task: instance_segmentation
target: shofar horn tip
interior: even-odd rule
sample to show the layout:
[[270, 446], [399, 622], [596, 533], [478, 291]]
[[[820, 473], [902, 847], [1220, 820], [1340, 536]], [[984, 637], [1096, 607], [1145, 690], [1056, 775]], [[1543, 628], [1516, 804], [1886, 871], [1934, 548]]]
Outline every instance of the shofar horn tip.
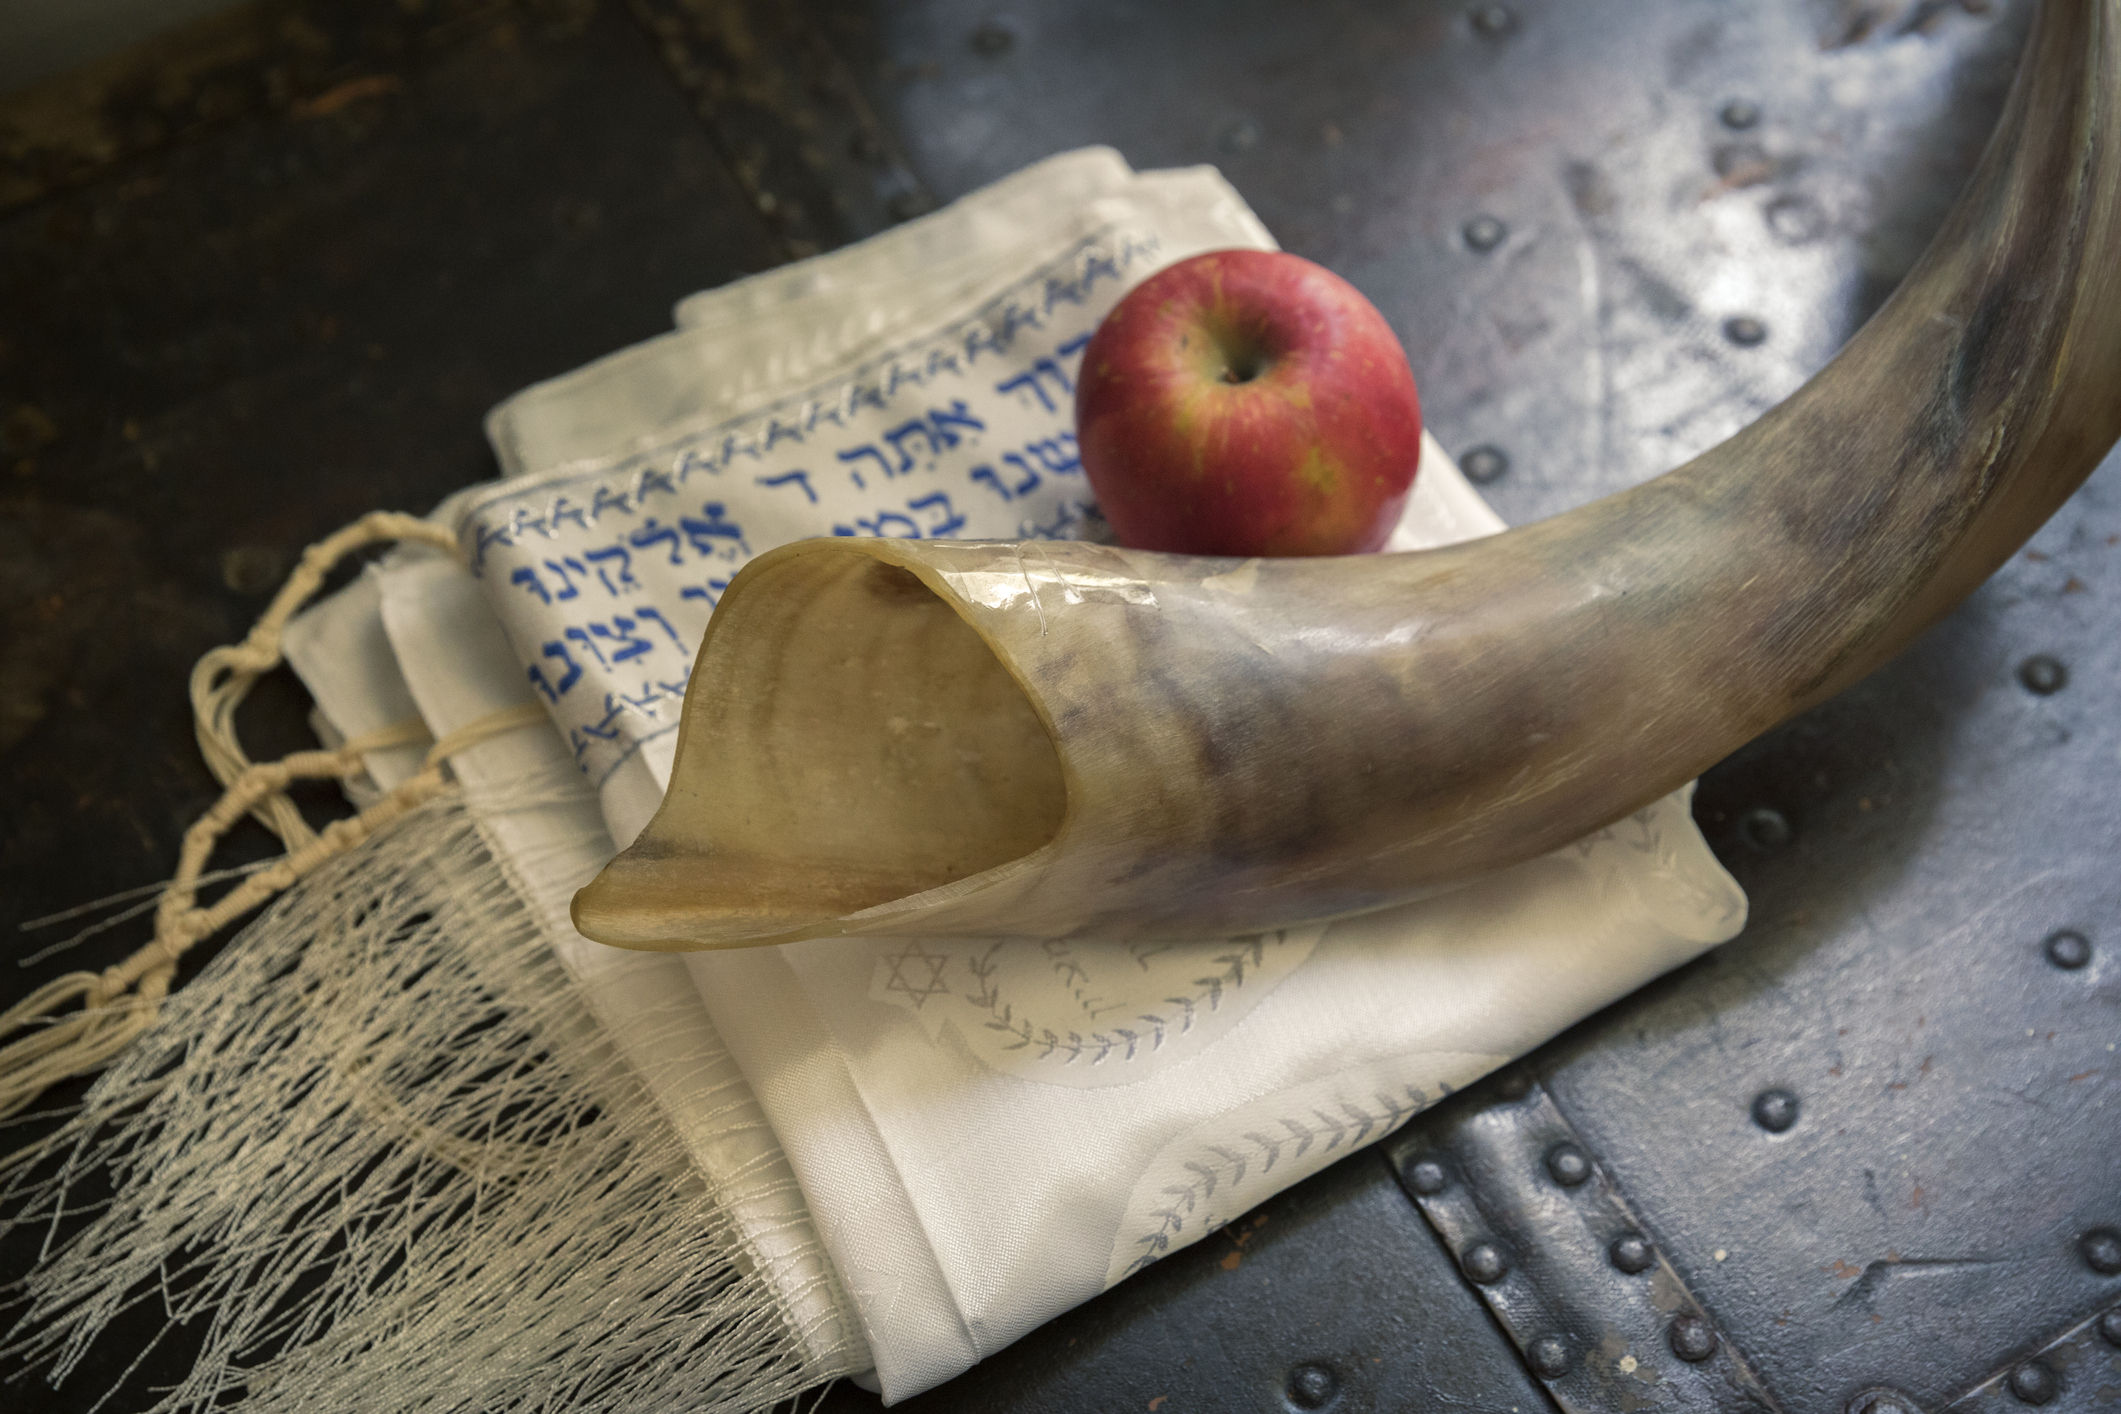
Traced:
[[576, 924], [591, 938], [637, 948], [735, 947], [838, 934], [1217, 935], [1378, 908], [1547, 851], [1642, 806], [1878, 665], [1980, 583], [2069, 496], [2121, 434], [2121, 0], [2052, 0], [2043, 8], [1997, 135], [1933, 246], [1889, 302], [1821, 374], [1743, 433], [1667, 476], [1553, 519], [1463, 546], [1404, 555], [1234, 562], [1060, 544], [812, 540], [764, 554], [735, 577], [710, 625], [689, 689], [670, 792], [649, 829], [575, 900]]

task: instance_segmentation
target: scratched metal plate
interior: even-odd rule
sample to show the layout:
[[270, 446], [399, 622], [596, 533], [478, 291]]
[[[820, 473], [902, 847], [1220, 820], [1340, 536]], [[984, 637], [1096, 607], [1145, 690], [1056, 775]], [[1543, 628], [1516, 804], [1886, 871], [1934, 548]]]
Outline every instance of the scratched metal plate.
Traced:
[[[1541, 3], [870, 3], [272, 0], [206, 52], [149, 48], [71, 130], [40, 109], [37, 143], [0, 129], [0, 614], [0, 926], [165, 873], [183, 825], [211, 799], [175, 686], [198, 651], [239, 634], [292, 550], [374, 503], [417, 507], [487, 472], [476, 416], [502, 394], [659, 328], [688, 290], [870, 232], [1061, 147], [1103, 140], [1143, 167], [1215, 161], [1287, 245], [1348, 275], [1383, 307], [1412, 352], [1431, 425], [1513, 522], [1537, 518], [1657, 473], [1741, 425], [1824, 361], [1914, 259], [1985, 140], [2031, 10], [2024, 0], [1545, 0]], [[2078, 1327], [2121, 1289], [2082, 1258], [2082, 1234], [2121, 1221], [2115, 1042], [2121, 1038], [2121, 735], [2111, 712], [2121, 678], [2121, 463], [2111, 463], [2010, 567], [1895, 665], [1709, 773], [1696, 812], [1755, 904], [1746, 936], [1579, 1028], [1534, 1058], [1543, 1087], [1699, 1305], [1783, 1409], [1836, 1414], [1862, 1389], [1891, 1385], [1929, 1409], [2017, 1398], [1981, 1382], [2054, 1345], [2059, 1408], [2097, 1407], [2103, 1345]], [[1377, 1154], [1333, 1170], [913, 1403], [931, 1410], [1538, 1408], [1542, 1387]], [[30, 970], [0, 969], [0, 1000], [75, 965], [107, 965], [140, 940], [120, 930]], [[303, 701], [284, 681], [257, 702], [252, 735], [267, 753], [298, 740]], [[1798, 1097], [1796, 1124], [1769, 1134], [1749, 1108], [1770, 1087]], [[55, 1396], [29, 1386], [41, 1409], [88, 1408], [102, 1385], [82, 1378]], [[2045, 940], [2060, 929], [2087, 940], [2083, 967], [2056, 966]], [[1476, 1123], [1477, 1093], [1432, 1123]], [[832, 1408], [876, 1407], [843, 1386]]]

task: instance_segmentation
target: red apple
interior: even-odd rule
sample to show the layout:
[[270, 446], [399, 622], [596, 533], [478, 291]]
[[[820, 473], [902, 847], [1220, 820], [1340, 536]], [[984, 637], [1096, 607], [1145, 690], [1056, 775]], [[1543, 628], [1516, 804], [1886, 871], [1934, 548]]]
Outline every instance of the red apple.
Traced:
[[1118, 303], [1086, 346], [1077, 388], [1076, 413], [1081, 463], [1121, 543], [1136, 548], [1216, 555], [1301, 556], [1372, 551], [1381, 547], [1398, 521], [1420, 457], [1421, 418], [1415, 383], [1404, 351], [1383, 317], [1352, 285], [1316, 264], [1288, 253], [1232, 249], [1194, 256], [1152, 276]]

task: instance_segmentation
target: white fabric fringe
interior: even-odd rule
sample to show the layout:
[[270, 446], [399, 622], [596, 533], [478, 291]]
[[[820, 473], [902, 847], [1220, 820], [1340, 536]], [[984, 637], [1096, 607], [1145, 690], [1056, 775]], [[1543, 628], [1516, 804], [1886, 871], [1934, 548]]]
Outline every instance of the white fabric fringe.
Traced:
[[[124, 1372], [81, 1368], [99, 1334], [135, 1302], [161, 1303], [167, 1337], [200, 1347], [185, 1379], [160, 1393], [153, 1410], [559, 1411], [747, 1411], [763, 1408], [846, 1370], [811, 1332], [795, 1330], [677, 1135], [593, 1019], [592, 998], [565, 972], [459, 796], [436, 801], [291, 890], [168, 1003], [160, 1024], [110, 1067], [73, 1118], [0, 1185], [1, 1231], [49, 1223], [58, 1240], [21, 1285], [7, 1355], [49, 1378], [121, 1379]], [[116, 1193], [82, 1225], [79, 1190], [102, 1187], [101, 1170]]]

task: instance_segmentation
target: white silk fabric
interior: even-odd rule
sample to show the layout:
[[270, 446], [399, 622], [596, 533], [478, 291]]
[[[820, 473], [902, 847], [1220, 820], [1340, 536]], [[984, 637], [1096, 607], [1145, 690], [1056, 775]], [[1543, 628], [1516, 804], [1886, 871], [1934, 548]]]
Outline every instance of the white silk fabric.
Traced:
[[[804, 535], [1072, 536], [1094, 520], [1071, 435], [1073, 374], [1088, 334], [1121, 295], [1156, 269], [1206, 248], [1273, 245], [1240, 197], [1211, 169], [1135, 174], [1107, 148], [1061, 155], [872, 241], [684, 300], [675, 331], [518, 394], [488, 419], [506, 478], [459, 493], [435, 513], [459, 533], [465, 561], [406, 551], [290, 626], [287, 655], [315, 694], [325, 732], [359, 734], [418, 712], [437, 736], [498, 708], [538, 700], [554, 726], [491, 741], [457, 759], [466, 781], [498, 785], [543, 774], [578, 782], [490, 828], [569, 968], [599, 982], [600, 1013], [717, 1189], [799, 1327], [866, 1353], [888, 1401], [920, 1392], [1391, 1129], [1436, 1100], [1740, 929], [1746, 902], [1692, 825], [1686, 789], [1573, 845], [1436, 899], [1331, 924], [1196, 942], [844, 939], [715, 954], [631, 954], [588, 943], [566, 921], [568, 896], [652, 815], [670, 771], [678, 709], [701, 632], [728, 577], [762, 549]], [[1439, 447], [1429, 439], [1393, 550], [1453, 543], [1503, 528]], [[375, 785], [403, 778], [418, 751], [371, 757]]]

